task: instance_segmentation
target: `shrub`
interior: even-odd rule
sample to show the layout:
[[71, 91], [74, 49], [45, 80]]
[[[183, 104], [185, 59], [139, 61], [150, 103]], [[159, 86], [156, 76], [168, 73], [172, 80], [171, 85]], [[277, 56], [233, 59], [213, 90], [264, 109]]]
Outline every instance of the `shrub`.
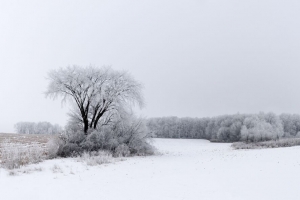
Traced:
[[82, 153], [83, 150], [78, 144], [74, 143], [66, 143], [62, 148], [62, 150], [60, 154], [60, 156], [65, 157], [72, 157], [77, 156], [81, 153]]
[[114, 156], [117, 157], [128, 157], [130, 155], [130, 151], [128, 146], [126, 144], [122, 144], [120, 145], [115, 149]]
[[70, 143], [78, 144], [78, 145], [83, 142], [86, 138], [86, 136], [83, 131], [79, 130], [77, 130], [73, 132], [73, 130], [67, 130], [64, 135], [64, 140]]
[[62, 149], [64, 145], [63, 141], [58, 137], [54, 137], [52, 138], [47, 142], [46, 146], [47, 150], [47, 154], [48, 158], [52, 159], [53, 158], [57, 157], [57, 155], [61, 154], [62, 150]]
[[81, 144], [82, 148], [88, 151], [94, 151], [100, 149], [104, 149], [105, 146], [108, 145], [108, 141], [106, 141], [107, 139], [107, 134], [104, 133], [104, 131], [96, 131], [96, 130], [94, 131], [86, 137], [86, 138]]
[[83, 161], [87, 163], [85, 164], [92, 166], [99, 165], [112, 162], [113, 158], [111, 152], [107, 151], [99, 150], [100, 151], [85, 152], [79, 157], [80, 161]]
[[64, 137], [66, 142], [62, 149], [60, 155], [65, 157], [70, 156], [78, 155], [84, 152], [84, 151], [89, 152], [102, 150], [106, 150], [112, 152], [116, 156], [143, 155], [149, 155], [154, 154], [154, 149], [149, 143], [148, 139], [150, 136], [149, 132], [143, 120], [130, 117], [116, 121], [112, 124], [104, 126], [98, 129], [96, 129], [86, 135], [83, 131], [79, 131], [75, 129], [69, 130], [68, 129]]

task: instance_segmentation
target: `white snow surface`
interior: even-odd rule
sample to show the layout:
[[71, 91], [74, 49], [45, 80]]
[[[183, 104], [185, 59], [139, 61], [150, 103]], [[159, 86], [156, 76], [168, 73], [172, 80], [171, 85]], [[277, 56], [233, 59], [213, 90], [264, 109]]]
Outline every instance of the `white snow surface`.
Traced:
[[[279, 148], [275, 149], [241, 150], [233, 150], [229, 144], [211, 143], [205, 140], [163, 139], [155, 139], [154, 144], [162, 154], [148, 157], [132, 157], [125, 160], [98, 166], [89, 166], [72, 158], [49, 160], [36, 165], [31, 165], [21, 170], [32, 169], [31, 173], [20, 173], [14, 176], [10, 176], [8, 170], [0, 169], [0, 199], [7, 200], [15, 200], [19, 199], [28, 200], [81, 200], [85, 199], [92, 200], [100, 199], [111, 200], [180, 200], [254, 200], [300, 199], [300, 147]], [[53, 170], [55, 165], [62, 169], [57, 171]], [[43, 171], [34, 171], [33, 169], [41, 167]]]

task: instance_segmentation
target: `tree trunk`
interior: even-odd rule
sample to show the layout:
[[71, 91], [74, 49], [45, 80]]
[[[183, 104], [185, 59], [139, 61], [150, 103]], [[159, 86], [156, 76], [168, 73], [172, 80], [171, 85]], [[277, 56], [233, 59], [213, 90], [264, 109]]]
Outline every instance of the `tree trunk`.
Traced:
[[102, 110], [99, 114], [98, 112], [98, 116], [97, 116], [95, 121], [94, 124], [94, 129], [96, 129], [99, 121], [102, 116], [103, 116], [106, 111], [106, 109]]
[[87, 134], [87, 133], [89, 126], [88, 121], [86, 118], [84, 121], [84, 132], [86, 136]]

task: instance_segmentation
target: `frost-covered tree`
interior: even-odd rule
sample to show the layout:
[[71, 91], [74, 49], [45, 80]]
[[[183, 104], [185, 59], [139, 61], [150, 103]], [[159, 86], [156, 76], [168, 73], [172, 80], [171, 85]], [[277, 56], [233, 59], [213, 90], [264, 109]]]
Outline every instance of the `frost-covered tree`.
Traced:
[[282, 121], [283, 126], [284, 130], [285, 137], [299, 137], [300, 135], [300, 115], [294, 114], [282, 114], [281, 113], [280, 118]]
[[70, 112], [71, 121], [76, 124], [80, 124], [85, 134], [87, 134], [89, 129], [96, 129], [99, 125], [108, 124], [117, 119], [121, 112], [123, 112], [133, 104], [137, 104], [141, 107], [143, 106], [144, 102], [142, 94], [142, 85], [126, 72], [122, 71], [117, 71], [107, 67], [99, 68], [91, 66], [85, 67], [73, 66], [71, 67], [61, 68], [58, 70], [53, 70], [49, 73], [48, 77], [50, 81], [46, 95], [54, 99], [62, 96], [62, 102], [69, 101], [74, 105], [74, 109]]
[[35, 123], [31, 122], [18, 122], [18, 123], [14, 125], [14, 127], [17, 133], [22, 134], [34, 134], [35, 132]]
[[240, 140], [241, 132], [242, 127], [244, 119], [245, 119], [245, 115], [242, 115], [239, 114], [235, 115], [229, 115], [223, 118], [221, 125], [217, 133], [217, 136], [218, 140], [223, 141], [238, 141]]

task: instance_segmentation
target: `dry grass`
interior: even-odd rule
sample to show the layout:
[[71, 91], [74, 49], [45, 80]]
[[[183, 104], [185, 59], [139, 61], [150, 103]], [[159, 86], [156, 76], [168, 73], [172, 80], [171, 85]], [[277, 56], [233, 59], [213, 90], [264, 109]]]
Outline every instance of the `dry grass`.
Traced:
[[1, 166], [8, 169], [15, 169], [30, 164], [34, 164], [46, 159], [47, 158], [47, 154], [45, 149], [40, 146], [40, 144], [35, 144], [31, 146], [27, 146], [22, 144], [12, 143], [2, 143], [1, 147]]
[[[40, 144], [41, 146], [41, 147], [45, 148], [50, 139], [57, 137], [58, 136], [53, 135], [39, 134], [14, 134], [4, 133], [0, 133], [0, 148], [1, 148], [1, 144], [5, 143], [18, 144], [26, 146], [30, 146], [34, 144]], [[1, 149], [0, 150], [1, 153]]]
[[0, 133], [0, 160], [2, 160], [2, 165], [4, 160], [6, 160], [6, 162], [13, 161], [11, 157], [13, 156], [9, 154], [16, 154], [25, 155], [25, 150], [29, 152], [29, 150], [36, 149], [38, 148], [41, 154], [45, 157], [49, 157], [49, 150], [52, 151], [49, 147], [49, 141], [53, 139], [58, 136], [53, 135], [37, 134], [14, 134]]
[[16, 134], [4, 133], [0, 133], [0, 143], [4, 142], [2, 141], [6, 141], [8, 140], [12, 142], [10, 143], [30, 144], [33, 143], [39, 143], [43, 145], [45, 145], [52, 137], [56, 137], [54, 135], [38, 134]]
[[250, 142], [252, 143], [238, 142], [234, 143], [230, 146], [233, 147], [235, 149], [255, 149], [272, 148], [289, 147], [296, 146], [300, 146], [300, 138], [281, 138], [283, 139], [275, 140], [260, 142]]

